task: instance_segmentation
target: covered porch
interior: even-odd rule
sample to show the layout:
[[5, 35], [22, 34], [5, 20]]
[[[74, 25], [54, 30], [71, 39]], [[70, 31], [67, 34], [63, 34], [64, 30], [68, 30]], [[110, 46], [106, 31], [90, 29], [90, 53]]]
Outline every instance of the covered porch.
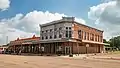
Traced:
[[41, 47], [40, 46], [42, 54], [47, 54], [51, 55], [55, 54], [60, 55], [65, 55], [74, 54], [74, 50], [73, 49], [74, 45], [78, 42], [80, 43], [80, 41], [74, 40], [53, 40], [49, 41], [40, 41]]

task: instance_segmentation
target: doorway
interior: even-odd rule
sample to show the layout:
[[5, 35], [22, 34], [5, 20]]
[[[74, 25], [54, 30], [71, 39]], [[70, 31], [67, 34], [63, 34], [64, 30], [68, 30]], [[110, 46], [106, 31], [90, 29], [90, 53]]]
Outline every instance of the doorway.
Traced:
[[71, 47], [69, 46], [65, 46], [65, 54], [68, 55], [71, 53]]

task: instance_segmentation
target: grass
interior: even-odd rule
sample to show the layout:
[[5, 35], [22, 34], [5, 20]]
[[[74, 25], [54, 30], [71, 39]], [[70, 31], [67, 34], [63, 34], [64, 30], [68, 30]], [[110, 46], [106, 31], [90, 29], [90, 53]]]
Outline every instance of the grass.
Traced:
[[120, 51], [113, 51], [111, 52], [107, 52], [110, 54], [120, 54]]

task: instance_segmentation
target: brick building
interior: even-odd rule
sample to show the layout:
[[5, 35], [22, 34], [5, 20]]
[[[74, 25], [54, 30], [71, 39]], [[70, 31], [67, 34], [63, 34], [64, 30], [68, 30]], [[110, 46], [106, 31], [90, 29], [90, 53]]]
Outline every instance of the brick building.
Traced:
[[38, 53], [40, 49], [39, 43], [40, 37], [36, 37], [35, 35], [32, 36], [34, 37], [21, 39], [17, 38], [16, 40], [12, 41], [10, 41], [9, 46], [9, 48], [8, 48], [11, 52], [18, 53], [20, 51], [22, 51], [22, 53]]
[[99, 53], [103, 52], [104, 48], [103, 39], [103, 31], [80, 23], [75, 21], [74, 18], [75, 17], [64, 17], [60, 20], [52, 21], [52, 22], [45, 24], [40, 25], [41, 30], [40, 33], [41, 38], [40, 43], [41, 48], [43, 48], [43, 52], [47, 54], [66, 54], [64, 55], [68, 54], [72, 54], [70, 53], [77, 54], [94, 53]]
[[0, 48], [0, 53], [1, 53], [5, 52], [8, 47], [8, 45], [1, 45]]

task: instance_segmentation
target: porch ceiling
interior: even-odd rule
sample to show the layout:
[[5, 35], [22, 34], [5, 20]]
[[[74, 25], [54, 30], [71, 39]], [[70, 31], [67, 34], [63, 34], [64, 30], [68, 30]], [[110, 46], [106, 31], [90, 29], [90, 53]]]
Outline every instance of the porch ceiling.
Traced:
[[80, 41], [68, 39], [63, 39], [65, 40], [41, 40], [40, 43], [48, 43], [61, 42], [77, 42], [82, 43]]
[[104, 45], [104, 43], [100, 42], [89, 41], [83, 40], [81, 41], [84, 43], [91, 43], [96, 44], [100, 44]]

